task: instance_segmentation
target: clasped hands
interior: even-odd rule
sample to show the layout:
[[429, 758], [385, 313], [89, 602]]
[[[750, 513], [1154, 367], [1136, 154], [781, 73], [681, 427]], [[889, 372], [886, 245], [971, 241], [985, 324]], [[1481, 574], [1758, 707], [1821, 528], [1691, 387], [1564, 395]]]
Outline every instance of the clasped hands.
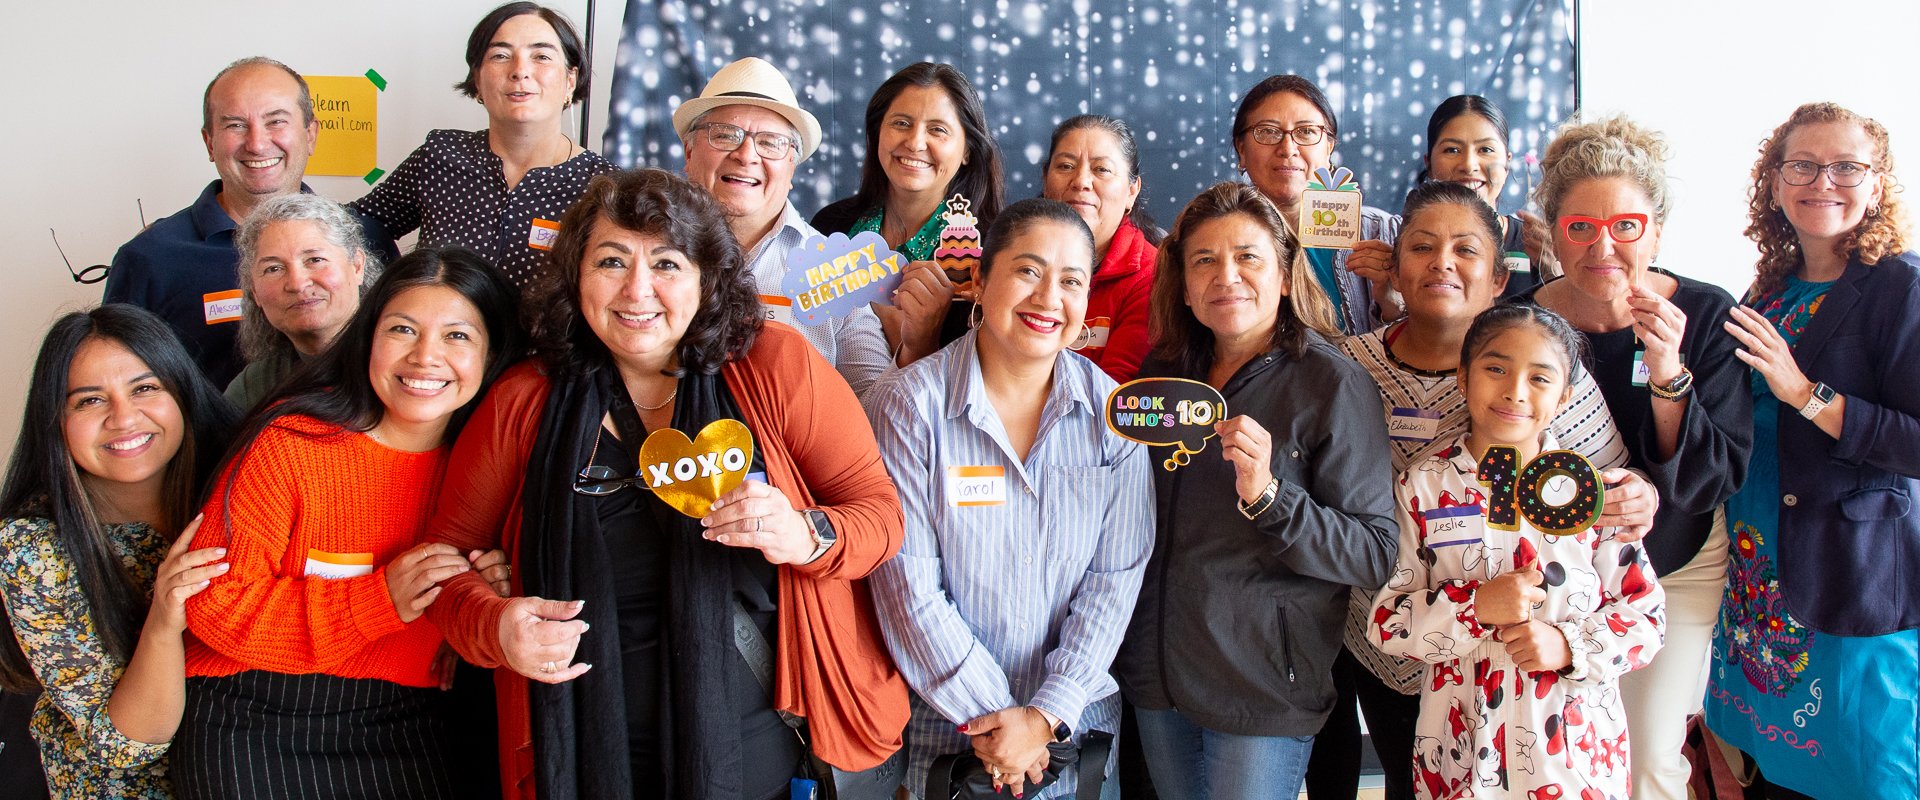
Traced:
[[1558, 671], [1572, 664], [1570, 647], [1561, 631], [1552, 625], [1531, 618], [1534, 607], [1546, 600], [1542, 573], [1537, 567], [1529, 566], [1524, 569], [1503, 574], [1480, 585], [1475, 592], [1475, 616], [1482, 626], [1496, 629], [1496, 638], [1503, 644], [1508, 655], [1519, 668], [1531, 672]]
[[994, 780], [996, 792], [1003, 788], [1011, 789], [1014, 797], [1022, 797], [1025, 785], [1040, 785], [1051, 758], [1046, 745], [1053, 740], [1054, 725], [1043, 712], [1033, 706], [1015, 706], [976, 718], [959, 727], [960, 731], [970, 736], [975, 753]]

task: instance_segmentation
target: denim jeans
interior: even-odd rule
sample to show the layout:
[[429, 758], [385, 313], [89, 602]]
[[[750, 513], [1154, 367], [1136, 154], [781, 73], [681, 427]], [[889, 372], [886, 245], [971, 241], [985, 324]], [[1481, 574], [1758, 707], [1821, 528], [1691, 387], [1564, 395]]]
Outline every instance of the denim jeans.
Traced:
[[1203, 728], [1178, 711], [1135, 708], [1142, 746], [1156, 790], [1162, 800], [1263, 800], [1298, 797], [1312, 745], [1312, 737], [1264, 737], [1227, 734]]

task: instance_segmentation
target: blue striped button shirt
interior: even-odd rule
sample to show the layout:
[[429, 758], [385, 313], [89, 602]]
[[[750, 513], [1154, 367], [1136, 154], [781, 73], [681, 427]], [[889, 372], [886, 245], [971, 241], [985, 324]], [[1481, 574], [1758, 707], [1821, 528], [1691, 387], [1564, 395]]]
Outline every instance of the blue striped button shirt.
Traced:
[[[1078, 737], [1090, 730], [1117, 731], [1119, 696], [1108, 671], [1132, 614], [1154, 537], [1153, 491], [1146, 450], [1109, 432], [1104, 424], [1104, 398], [1116, 385], [1089, 360], [1065, 351], [1058, 356], [1034, 443], [1024, 461], [1016, 457], [983, 385], [973, 333], [879, 382], [866, 401], [885, 464], [899, 488], [907, 532], [901, 552], [871, 575], [874, 602], [890, 651], [916, 696], [907, 735], [909, 788], [920, 793], [934, 757], [971, 750], [971, 741], [956, 726], [983, 715], [1018, 705], [1033, 705], [1065, 721]], [[952, 492], [957, 483], [992, 484], [993, 478], [956, 481], [954, 468], [1000, 469], [1003, 503], [989, 504]], [[1041, 798], [1064, 796], [1075, 783], [1069, 771], [1055, 787], [1042, 787]]]

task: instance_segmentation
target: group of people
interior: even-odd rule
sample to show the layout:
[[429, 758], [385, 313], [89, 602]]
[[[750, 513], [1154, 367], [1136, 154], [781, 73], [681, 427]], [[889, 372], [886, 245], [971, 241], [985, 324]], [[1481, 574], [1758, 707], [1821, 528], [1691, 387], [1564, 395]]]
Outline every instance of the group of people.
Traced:
[[[1341, 125], [1324, 93], [1304, 77], [1269, 76], [1240, 100], [1229, 140], [1246, 180], [1208, 187], [1163, 230], [1142, 211], [1138, 142], [1121, 119], [1083, 114], [1058, 124], [1043, 163], [1042, 197], [1006, 203], [1001, 160], [978, 92], [950, 65], [918, 62], [889, 77], [871, 96], [859, 190], [808, 219], [789, 200], [795, 168], [819, 149], [822, 129], [775, 66], [751, 57], [727, 65], [672, 115], [685, 158], [679, 169], [619, 169], [565, 136], [560, 117], [588, 88], [579, 37], [559, 13], [520, 1], [487, 14], [470, 36], [462, 91], [487, 107], [485, 131], [438, 131], [367, 196], [341, 207], [299, 182], [318, 130], [301, 76], [264, 57], [236, 61], [207, 86], [203, 135], [219, 176], [191, 207], [144, 230], [116, 256], [103, 305], [56, 321], [35, 362], [23, 426], [0, 496], [0, 687], [39, 696], [28, 725], [58, 797], [789, 797], [1013, 797], [1352, 798], [1361, 772], [1360, 714], [1385, 767], [1388, 798], [1687, 796], [1689, 718], [1700, 712], [1741, 777], [1772, 797], [1920, 795], [1920, 586], [1905, 574], [1920, 560], [1920, 281], [1884, 127], [1834, 104], [1807, 104], [1765, 138], [1752, 175], [1756, 281], [1741, 300], [1655, 261], [1671, 202], [1661, 135], [1623, 117], [1568, 124], [1547, 149], [1531, 213], [1498, 214], [1510, 158], [1502, 112], [1477, 95], [1440, 102], [1427, 129], [1424, 176], [1396, 215], [1368, 207], [1353, 249], [1302, 248], [1294, 230], [1309, 175], [1332, 163]], [[909, 263], [889, 300], [816, 325], [797, 325], [781, 287], [794, 246], [824, 233], [876, 233]], [[1207, 383], [1228, 411], [1191, 459], [1119, 437], [1105, 422], [1108, 393], [1137, 377]], [[751, 438], [738, 487], [691, 507], [662, 492], [641, 445], [666, 428], [699, 438], [731, 424]], [[985, 230], [978, 266], [954, 275], [933, 257], [948, 218], [962, 212]], [[1592, 513], [1574, 525], [1530, 502], [1547, 475], [1579, 475]]]

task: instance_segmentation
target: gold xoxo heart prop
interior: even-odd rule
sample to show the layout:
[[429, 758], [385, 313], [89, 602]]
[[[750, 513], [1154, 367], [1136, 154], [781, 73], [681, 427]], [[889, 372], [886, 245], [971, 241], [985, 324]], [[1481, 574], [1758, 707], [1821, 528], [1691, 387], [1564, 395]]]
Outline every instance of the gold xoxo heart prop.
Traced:
[[709, 424], [691, 441], [680, 430], [669, 428], [658, 429], [648, 436], [640, 449], [639, 460], [648, 487], [667, 504], [689, 517], [702, 518], [709, 514], [716, 499], [742, 484], [752, 462], [753, 445], [751, 432], [743, 423], [732, 419], [720, 419]]

